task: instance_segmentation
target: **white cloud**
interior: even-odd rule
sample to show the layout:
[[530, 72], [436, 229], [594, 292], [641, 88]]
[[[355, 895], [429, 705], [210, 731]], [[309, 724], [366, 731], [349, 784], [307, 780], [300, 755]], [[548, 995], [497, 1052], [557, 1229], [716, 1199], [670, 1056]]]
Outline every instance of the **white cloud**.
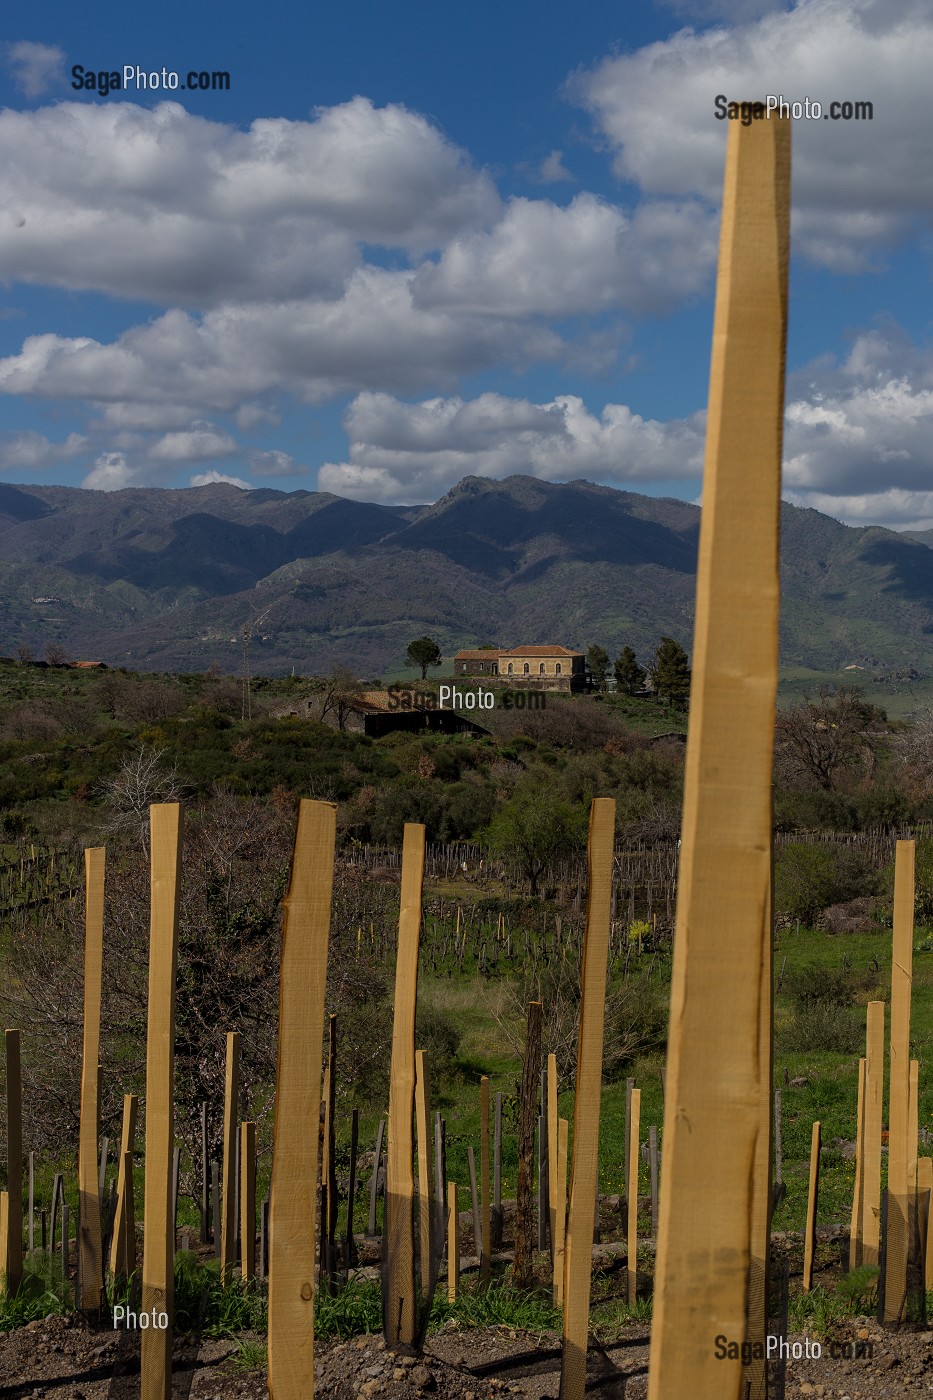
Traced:
[[801, 120], [793, 123], [794, 247], [816, 263], [846, 272], [870, 265], [873, 255], [908, 234], [917, 218], [928, 221], [933, 208], [933, 148], [925, 122], [917, 117], [928, 106], [930, 53], [933, 42], [933, 12], [927, 4], [886, 0], [801, 0], [792, 11], [774, 13], [730, 29], [684, 30], [663, 41], [606, 60], [573, 81], [569, 90], [588, 108], [615, 152], [615, 171], [651, 197], [703, 198], [717, 205], [721, 190], [725, 122], [714, 119], [714, 99], [718, 93], [737, 100], [783, 94], [787, 100], [814, 99], [828, 108], [833, 100], [871, 101], [874, 105], [874, 121]]
[[71, 460], [82, 453], [87, 447], [87, 437], [77, 433], [70, 433], [63, 443], [55, 443], [33, 429], [0, 434], [0, 470], [7, 471], [23, 470], [38, 471]]
[[623, 405], [609, 404], [599, 416], [590, 413], [577, 396], [561, 396], [544, 405], [488, 393], [470, 402], [454, 397], [408, 404], [383, 393], [360, 394], [350, 407], [344, 420], [350, 440], [350, 461], [324, 464], [319, 473], [318, 488], [359, 499], [407, 502], [435, 499], [466, 474], [499, 478], [518, 472], [550, 480], [566, 480], [578, 477], [628, 483], [697, 476], [702, 466], [704, 415], [662, 423], [640, 417]]
[[933, 529], [933, 491], [908, 491], [895, 488], [861, 496], [830, 495], [816, 491], [811, 492], [785, 491], [785, 498], [794, 504], [820, 511], [853, 526], [882, 526], [896, 530], [912, 529], [916, 530]]
[[201, 308], [230, 299], [245, 301], [309, 296], [339, 297], [348, 276], [360, 262], [359, 244], [372, 243], [417, 255], [442, 245], [451, 235], [496, 219], [500, 200], [490, 179], [423, 117], [395, 104], [380, 109], [361, 96], [339, 106], [320, 110], [310, 122], [258, 118], [247, 131], [194, 116], [170, 101], [150, 109], [116, 99], [100, 104], [67, 102], [31, 112], [0, 112], [0, 164], [4, 169], [4, 202], [24, 221], [0, 220], [0, 259], [5, 278]]
[[136, 485], [150, 484], [138, 479], [138, 471], [130, 465], [122, 453], [110, 452], [101, 455], [97, 460], [92, 470], [81, 482], [83, 488], [106, 491], [113, 491]]
[[244, 490], [253, 490], [252, 485], [241, 478], [219, 472], [214, 469], [206, 472], [194, 475], [190, 479], [190, 487], [200, 487], [220, 483], [229, 484]]
[[716, 255], [718, 221], [706, 206], [695, 202], [652, 201], [639, 206], [632, 215], [588, 193], [578, 195], [566, 209], [545, 200], [513, 199], [492, 231], [467, 234], [450, 242], [437, 264], [424, 264], [412, 282], [415, 306], [493, 316], [584, 315], [621, 307], [641, 314], [663, 311], [705, 290]]
[[151, 446], [149, 454], [153, 459], [174, 462], [186, 462], [228, 457], [237, 451], [237, 443], [230, 435], [205, 422], [187, 430], [167, 433]]
[[8, 45], [6, 49], [6, 63], [12, 72], [14, 83], [29, 100], [42, 95], [56, 85], [61, 76], [65, 56], [63, 51], [58, 47], [31, 41], [19, 41]]
[[189, 404], [194, 411], [233, 411], [241, 402], [269, 392], [291, 392], [310, 402], [322, 402], [343, 392], [373, 387], [416, 393], [426, 385], [451, 386], [460, 375], [477, 372], [497, 363], [557, 359], [563, 345], [558, 334], [532, 321], [491, 315], [454, 316], [445, 310], [417, 306], [412, 297], [411, 274], [370, 268], [355, 271], [340, 300], [217, 307], [198, 319], [176, 308], [144, 326], [133, 327], [110, 344], [46, 334], [27, 338], [19, 354], [0, 360], [0, 393], [120, 403]]
[[234, 420], [238, 428], [242, 431], [249, 432], [265, 426], [278, 426], [281, 421], [281, 415], [277, 409], [263, 404], [255, 403], [247, 403], [238, 407], [234, 415]]

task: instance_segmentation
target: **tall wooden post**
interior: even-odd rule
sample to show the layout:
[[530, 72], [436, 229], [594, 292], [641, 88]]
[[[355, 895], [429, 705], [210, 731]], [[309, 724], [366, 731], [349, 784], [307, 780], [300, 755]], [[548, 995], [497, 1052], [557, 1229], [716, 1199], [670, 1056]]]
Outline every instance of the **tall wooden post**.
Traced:
[[637, 1297], [637, 1268], [639, 1157], [640, 1119], [640, 1089], [635, 1088], [631, 1096], [631, 1129], [627, 1170], [627, 1303], [633, 1307]]
[[448, 1232], [447, 1243], [448, 1299], [450, 1303], [456, 1301], [459, 1283], [460, 1260], [457, 1188], [455, 1182], [449, 1182], [447, 1186], [448, 1198]]
[[864, 1167], [865, 1135], [864, 1128], [866, 1060], [863, 1056], [859, 1061], [857, 1100], [857, 1120], [855, 1166], [855, 1178], [850, 1227], [849, 1270], [857, 1269], [862, 1264], [862, 1228], [864, 1205]]
[[804, 1262], [802, 1286], [805, 1292], [811, 1291], [812, 1283], [813, 1264], [816, 1242], [816, 1222], [818, 1205], [819, 1162], [821, 1146], [821, 1125], [819, 1121], [813, 1123], [811, 1138], [811, 1149], [809, 1170], [808, 1205], [804, 1246]]
[[413, 1224], [413, 1121], [415, 1066], [414, 1051], [418, 951], [422, 909], [422, 894], [426, 831], [421, 824], [405, 824], [403, 842], [401, 901], [396, 975], [392, 1053], [391, 1059], [386, 1190], [386, 1227], [387, 1277], [385, 1332], [388, 1347], [409, 1346], [414, 1342], [416, 1325]]
[[[127, 1270], [126, 1262], [127, 1250], [127, 1181], [132, 1186], [132, 1171], [131, 1167], [134, 1149], [138, 1100], [136, 1096], [128, 1094], [124, 1098], [121, 1146], [118, 1160], [117, 1195], [116, 1207], [111, 1235], [110, 1264], [110, 1273], [116, 1275], [131, 1271], [136, 1262]], [[127, 1175], [127, 1163], [129, 1159], [130, 1171]]]
[[181, 811], [179, 804], [155, 804], [150, 809], [151, 847], [151, 896], [146, 1085], [146, 1165], [144, 1191], [144, 1245], [142, 1291], [142, 1311], [168, 1314], [168, 1327], [151, 1327], [141, 1333], [141, 1400], [171, 1400], [171, 1362], [173, 1341], [174, 1249], [171, 1178], [174, 1137], [173, 1089], [175, 1012], [180, 877]]
[[416, 1119], [418, 1174], [419, 1238], [421, 1285], [422, 1293], [426, 1296], [431, 1272], [434, 1203], [432, 1185], [430, 1127], [430, 1103], [425, 1051], [416, 1050]]
[[862, 1264], [876, 1268], [880, 1262], [882, 1132], [882, 1119], [884, 1056], [885, 1003], [872, 1001], [867, 1008], [866, 1043], [863, 1212], [862, 1219]]
[[919, 1157], [918, 1162], [918, 1196], [921, 1213], [921, 1237], [923, 1252], [923, 1257], [920, 1263], [927, 1293], [933, 1290], [933, 1242], [930, 1237], [932, 1221], [931, 1216], [931, 1197], [933, 1197], [933, 1157]]
[[584, 1400], [592, 1253], [598, 1184], [598, 1163], [606, 982], [607, 978], [616, 804], [612, 798], [595, 798], [590, 812], [588, 863], [588, 898], [582, 961], [572, 1165], [564, 1264], [564, 1312], [560, 1400]]
[[884, 1295], [884, 1322], [892, 1323], [906, 1318], [907, 1270], [910, 1234], [909, 1229], [910, 1182], [908, 1178], [909, 1062], [914, 906], [914, 841], [898, 841], [896, 845], [891, 998], [889, 1110], [889, 1143]]
[[318, 1135], [326, 981], [336, 829], [336, 805], [302, 799], [283, 919], [274, 1138], [269, 1217], [268, 1383], [271, 1400], [312, 1400], [314, 1393], [313, 1354], [313, 1311], [318, 1168]]
[[517, 1287], [527, 1287], [532, 1280], [531, 1267], [532, 1239], [532, 1191], [534, 1132], [540, 1067], [542, 1006], [541, 1002], [531, 1002], [528, 1006], [526, 1021], [525, 1047], [520, 1088], [514, 1253], [513, 1275]]
[[778, 549], [789, 239], [790, 122], [779, 118], [729, 131], [711, 367], [690, 712], [672, 986], [659, 1229], [648, 1400], [690, 1395], [695, 1400], [736, 1400], [745, 1382], [741, 1358], [718, 1359], [709, 1339], [717, 1334], [744, 1338], [759, 1179], [754, 1168], [770, 1086], [762, 1059], [763, 967], [770, 928], [772, 762], [777, 676], [779, 573]]
[[229, 1282], [235, 1262], [236, 1229], [238, 1208], [235, 1180], [236, 1172], [236, 1146], [238, 1115], [239, 1081], [240, 1032], [227, 1032], [226, 1041], [225, 1086], [223, 1128], [222, 1211], [220, 1268], [222, 1282]]
[[7, 1292], [11, 1297], [18, 1291], [22, 1277], [23, 1265], [23, 1230], [22, 1185], [23, 1152], [22, 1145], [22, 1097], [20, 1029], [10, 1029], [5, 1032], [6, 1079], [7, 1089], [7, 1182], [8, 1204], [6, 1248], [1, 1257], [5, 1271]]
[[555, 1255], [557, 1243], [558, 1143], [558, 1086], [556, 1054], [550, 1052], [547, 1057], [547, 1135], [548, 1157], [549, 1233], [551, 1245], [551, 1259], [555, 1282], [555, 1297], [557, 1288]]
[[554, 1218], [555, 1222], [554, 1237], [553, 1291], [554, 1306], [563, 1309], [564, 1301], [564, 1267], [566, 1232], [568, 1152], [569, 1120], [559, 1117], [557, 1123], [556, 1140], [557, 1144], [556, 1163], [556, 1186], [554, 1200]]
[[100, 1205], [97, 1178], [97, 1160], [100, 1107], [98, 1070], [101, 1011], [105, 849], [89, 848], [84, 851], [86, 887], [85, 896], [84, 1016], [79, 1145], [79, 1211], [80, 1309], [97, 1311], [101, 1305], [103, 1281]]
[[241, 1165], [240, 1180], [241, 1191], [240, 1214], [241, 1272], [243, 1280], [250, 1282], [255, 1279], [256, 1233], [256, 1122], [243, 1122], [240, 1126], [241, 1139], [240, 1160]]
[[480, 1081], [481, 1188], [480, 1274], [482, 1283], [488, 1283], [491, 1276], [491, 1196], [490, 1145], [490, 1100], [489, 1077], [484, 1075]]

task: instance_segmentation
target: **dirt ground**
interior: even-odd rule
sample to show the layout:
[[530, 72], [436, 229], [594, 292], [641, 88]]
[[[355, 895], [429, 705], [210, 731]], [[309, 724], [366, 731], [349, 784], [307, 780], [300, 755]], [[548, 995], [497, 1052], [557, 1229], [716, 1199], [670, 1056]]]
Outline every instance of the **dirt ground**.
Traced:
[[[486, 1400], [507, 1395], [556, 1400], [559, 1386], [559, 1337], [552, 1333], [528, 1334], [505, 1328], [462, 1330], [449, 1328], [431, 1337], [421, 1359], [388, 1354], [380, 1337], [369, 1336], [319, 1347], [316, 1359], [316, 1393], [331, 1400]], [[54, 1316], [0, 1336], [0, 1400], [136, 1400], [139, 1395], [138, 1334], [91, 1330], [80, 1318]], [[837, 1339], [872, 1343], [873, 1356], [849, 1360], [830, 1357], [824, 1342], [822, 1358], [788, 1363], [785, 1396], [832, 1397], [836, 1400], [911, 1400], [933, 1394], [933, 1331], [885, 1333], [872, 1320], [855, 1318]], [[174, 1400], [267, 1400], [266, 1375], [262, 1368], [239, 1369], [234, 1361], [239, 1349], [233, 1341], [202, 1341], [197, 1347], [175, 1347]], [[590, 1353], [588, 1388], [601, 1397], [642, 1400], [647, 1394], [648, 1328], [633, 1327], [604, 1349], [594, 1346]]]

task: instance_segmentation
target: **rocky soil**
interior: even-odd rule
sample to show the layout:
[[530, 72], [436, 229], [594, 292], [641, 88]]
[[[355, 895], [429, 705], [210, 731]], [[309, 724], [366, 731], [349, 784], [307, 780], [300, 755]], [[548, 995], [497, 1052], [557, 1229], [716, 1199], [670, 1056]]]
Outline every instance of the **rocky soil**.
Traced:
[[[396, 1356], [386, 1351], [382, 1338], [370, 1336], [319, 1346], [316, 1361], [316, 1392], [329, 1400], [491, 1400], [510, 1395], [537, 1400], [557, 1400], [559, 1384], [559, 1339], [554, 1333], [530, 1334], [503, 1328], [456, 1330], [448, 1328], [430, 1338], [423, 1357]], [[89, 1329], [80, 1318], [54, 1316], [0, 1336], [0, 1400], [137, 1400], [139, 1393], [138, 1335]], [[831, 1397], [835, 1400], [912, 1400], [933, 1395], [933, 1331], [884, 1333], [873, 1320], [855, 1318], [834, 1340], [872, 1344], [873, 1356], [854, 1359], [830, 1356], [826, 1340], [821, 1358], [788, 1363], [785, 1396]], [[199, 1345], [175, 1348], [174, 1400], [267, 1400], [265, 1370], [242, 1365], [259, 1338], [242, 1337], [239, 1342], [202, 1340]], [[594, 1390], [602, 1397], [643, 1400], [647, 1392], [648, 1328], [632, 1327], [609, 1345], [591, 1349], [589, 1367]]]

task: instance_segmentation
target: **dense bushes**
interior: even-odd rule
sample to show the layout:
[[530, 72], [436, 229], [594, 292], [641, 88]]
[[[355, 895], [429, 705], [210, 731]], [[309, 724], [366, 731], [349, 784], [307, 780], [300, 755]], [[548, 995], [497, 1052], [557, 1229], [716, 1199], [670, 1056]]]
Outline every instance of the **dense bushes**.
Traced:
[[827, 842], [818, 844], [788, 843], [779, 849], [775, 863], [775, 908], [777, 913], [809, 924], [823, 908], [863, 896], [879, 893], [880, 874], [859, 849]]

